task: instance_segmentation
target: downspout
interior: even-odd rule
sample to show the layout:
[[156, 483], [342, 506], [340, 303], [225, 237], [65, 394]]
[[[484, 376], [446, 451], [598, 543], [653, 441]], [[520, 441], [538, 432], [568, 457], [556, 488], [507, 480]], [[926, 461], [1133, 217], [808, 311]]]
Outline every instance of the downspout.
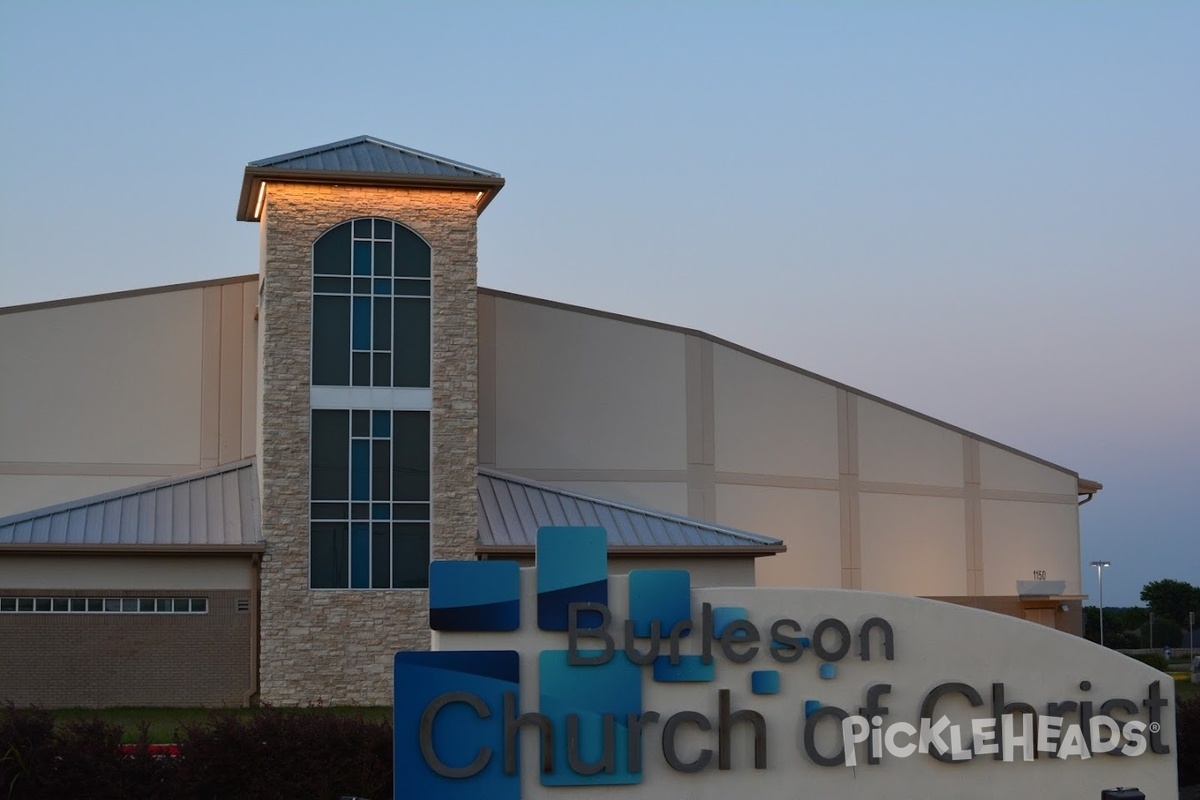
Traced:
[[249, 590], [250, 594], [249, 600], [250, 630], [249, 634], [250, 650], [249, 689], [243, 694], [243, 707], [249, 707], [256, 704], [256, 700], [259, 693], [259, 669], [260, 647], [259, 603], [262, 553], [253, 553], [251, 561], [251, 577]]

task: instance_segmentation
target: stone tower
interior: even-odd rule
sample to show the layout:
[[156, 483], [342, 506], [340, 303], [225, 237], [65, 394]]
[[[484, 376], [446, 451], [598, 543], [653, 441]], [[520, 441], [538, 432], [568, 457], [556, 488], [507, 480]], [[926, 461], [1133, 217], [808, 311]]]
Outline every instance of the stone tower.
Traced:
[[258, 325], [258, 461], [264, 553], [260, 572], [260, 699], [273, 704], [388, 704], [391, 700], [390, 654], [399, 649], [427, 648], [427, 567], [430, 559], [473, 559], [477, 528], [477, 217], [505, 183], [497, 174], [365, 136], [249, 163], [245, 171], [237, 219], [259, 222], [261, 232]]

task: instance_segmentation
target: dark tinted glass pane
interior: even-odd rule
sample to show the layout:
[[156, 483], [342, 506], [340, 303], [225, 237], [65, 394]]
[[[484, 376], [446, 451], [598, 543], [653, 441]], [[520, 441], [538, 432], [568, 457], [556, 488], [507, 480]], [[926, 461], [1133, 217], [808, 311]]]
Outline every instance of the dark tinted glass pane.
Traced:
[[310, 537], [310, 583], [313, 588], [347, 588], [349, 584], [349, 571], [348, 532], [346, 523], [312, 523]]
[[207, 598], [191, 598], [191, 611], [194, 613], [207, 613]]
[[393, 290], [395, 295], [404, 295], [422, 297], [430, 297], [430, 280], [410, 279], [407, 280], [397, 280], [393, 281]]
[[155, 608], [155, 602], [153, 598], [140, 598], [138, 602], [138, 608], [139, 612], [154, 612]]
[[372, 355], [374, 373], [372, 386], [382, 386], [386, 387], [391, 385], [391, 358], [389, 354], [385, 353], [376, 353]]
[[51, 602], [50, 598], [37, 598], [35, 602], [35, 610], [41, 612], [47, 612], [51, 611]]
[[29, 612], [33, 611], [34, 598], [17, 598], [17, 610], [20, 611]]
[[379, 239], [390, 239], [392, 236], [392, 224], [389, 220], [379, 219], [374, 219], [374, 238]]
[[369, 386], [371, 382], [370, 372], [371, 364], [371, 354], [366, 352], [361, 352], [357, 353], [353, 353], [351, 358], [352, 368], [352, 385], [357, 386]]
[[371, 536], [372, 548], [371, 582], [372, 588], [390, 588], [391, 549], [390, 544], [390, 525], [386, 523], [377, 523], [372, 526]]
[[390, 443], [386, 440], [381, 441], [377, 440], [372, 442], [373, 449], [372, 456], [372, 500], [381, 500], [385, 501], [390, 499]]
[[370, 513], [370, 508], [368, 503], [351, 503], [351, 518], [355, 520], [362, 520], [369, 519]]
[[357, 297], [353, 297], [353, 324], [352, 345], [355, 350], [371, 350], [371, 301], [369, 297]]
[[383, 503], [373, 503], [371, 511], [372, 511], [371, 518], [374, 520], [390, 520], [390, 504], [385, 502]]
[[348, 297], [318, 296], [313, 297], [312, 364], [312, 380], [315, 385], [349, 385], [350, 301]]
[[55, 612], [66, 612], [68, 609], [68, 598], [52, 598], [52, 610]]
[[14, 612], [16, 609], [16, 599], [11, 597], [6, 598], [0, 598], [0, 612]]
[[414, 233], [398, 224], [395, 228], [395, 267], [394, 274], [398, 277], [430, 277], [430, 247]]
[[391, 263], [392, 259], [392, 244], [389, 242], [374, 242], [374, 275], [387, 277], [392, 275], [392, 271]]
[[314, 281], [314, 292], [321, 293], [349, 294], [351, 286], [351, 278], [317, 277]]
[[156, 601], [156, 612], [170, 612], [172, 609], [172, 601], [167, 598], [158, 598]]
[[392, 280], [384, 278], [377, 278], [373, 280], [373, 293], [376, 295], [391, 295], [392, 291]]
[[351, 527], [351, 588], [369, 588], [370, 564], [370, 537], [367, 523], [354, 523]]
[[429, 300], [416, 298], [395, 298], [394, 302], [394, 315], [393, 319], [394, 337], [393, 353], [394, 387], [430, 387], [430, 317]]
[[121, 603], [120, 599], [106, 598], [103, 602], [104, 612], [119, 612], [121, 609]]
[[355, 410], [351, 412], [352, 416], [352, 435], [356, 437], [366, 437], [370, 436], [370, 412], [365, 410]]
[[370, 242], [358, 241], [353, 242], [353, 274], [357, 276], [369, 276], [372, 274], [371, 267], [371, 261], [372, 245]]
[[327, 232], [314, 244], [314, 273], [329, 275], [350, 275], [350, 223], [344, 223]]
[[190, 599], [186, 598], [175, 598], [173, 601], [173, 613], [188, 613], [190, 610]]
[[351, 474], [351, 499], [358, 501], [370, 500], [369, 484], [370, 476], [370, 440], [353, 440], [351, 444], [352, 450], [351, 459], [352, 463]]
[[354, 233], [355, 237], [366, 238], [370, 238], [372, 235], [372, 219], [359, 219], [354, 221]]
[[87, 598], [87, 611], [93, 612], [103, 611], [103, 600], [99, 598]]
[[429, 554], [429, 527], [427, 523], [401, 523], [393, 525], [393, 547], [392, 552], [393, 584], [394, 588], [419, 588], [426, 587], [428, 582]]
[[373, 289], [372, 287], [373, 279], [369, 278], [353, 278], [353, 290], [355, 294], [360, 294], [367, 295], [372, 293]]
[[81, 612], [86, 610], [86, 598], [70, 598], [70, 610], [73, 612]]
[[372, 436], [380, 438], [390, 438], [391, 424], [391, 413], [387, 411], [372, 411]]
[[322, 500], [347, 500], [349, 460], [348, 451], [348, 434], [349, 412], [341, 410], [312, 410], [311, 460], [311, 499], [315, 501]]
[[392, 519], [397, 520], [416, 520], [425, 521], [429, 520], [429, 515], [430, 505], [427, 503], [395, 503], [392, 507]]
[[[391, 343], [392, 329], [391, 322], [392, 300], [388, 298], [378, 298], [374, 300], [373, 345], [375, 350], [388, 351], [392, 349]], [[376, 385], [380, 385], [377, 381]], [[388, 385], [385, 381], [384, 385]]]
[[430, 478], [429, 465], [430, 453], [429, 412], [399, 411], [393, 413], [393, 500], [426, 501], [430, 499]]
[[339, 520], [346, 519], [348, 515], [348, 504], [344, 503], [313, 503], [311, 507], [311, 517], [314, 519], [328, 519]]

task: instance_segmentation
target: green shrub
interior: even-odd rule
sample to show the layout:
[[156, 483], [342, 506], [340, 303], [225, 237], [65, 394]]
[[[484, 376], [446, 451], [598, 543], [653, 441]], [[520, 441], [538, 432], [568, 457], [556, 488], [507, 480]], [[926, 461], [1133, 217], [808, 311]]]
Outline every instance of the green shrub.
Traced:
[[1168, 664], [1166, 658], [1159, 652], [1144, 654], [1127, 654], [1132, 658], [1164, 672], [1168, 670]]
[[1190, 697], [1176, 702], [1176, 731], [1178, 778], [1180, 787], [1200, 785], [1200, 697]]
[[218, 800], [362, 797], [381, 798], [390, 796], [392, 784], [392, 726], [318, 709], [261, 709], [246, 717], [228, 712], [212, 712], [204, 722], [184, 726], [178, 740], [180, 757], [150, 755], [148, 726], [141, 725], [138, 744], [122, 748], [122, 727], [96, 718], [69, 721], [55, 726], [52, 714], [39, 708], [18, 708], [9, 703], [0, 712], [0, 797], [9, 800], [63, 800], [87, 797], [91, 800]]

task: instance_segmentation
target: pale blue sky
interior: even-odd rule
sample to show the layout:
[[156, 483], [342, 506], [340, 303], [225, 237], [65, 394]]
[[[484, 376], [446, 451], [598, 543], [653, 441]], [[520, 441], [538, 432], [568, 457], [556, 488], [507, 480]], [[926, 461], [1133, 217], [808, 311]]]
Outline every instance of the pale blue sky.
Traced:
[[[1107, 487], [1082, 513], [1082, 560], [1106, 559], [1105, 604], [1134, 604], [1143, 582], [1167, 576], [1200, 584], [1200, 4], [1183, 2], [469, 3], [67, 2], [8, 0], [0, 9], [0, 306], [255, 272], [256, 226], [233, 221], [242, 168], [247, 161], [366, 133], [497, 171], [509, 182], [481, 219], [480, 278], [484, 285], [705, 330], [1071, 468]], [[1095, 571], [1085, 570], [1084, 589], [1095, 597]]]

